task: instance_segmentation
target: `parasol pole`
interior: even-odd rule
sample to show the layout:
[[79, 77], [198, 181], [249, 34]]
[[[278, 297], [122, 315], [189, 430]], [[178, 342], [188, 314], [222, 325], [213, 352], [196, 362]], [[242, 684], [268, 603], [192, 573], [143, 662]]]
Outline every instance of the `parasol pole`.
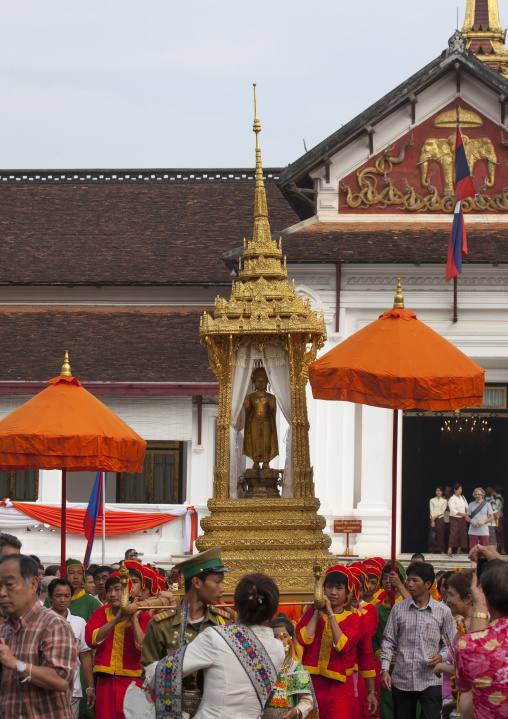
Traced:
[[[397, 462], [398, 440], [398, 410], [394, 408], [393, 415], [393, 426], [392, 449], [392, 506], [391, 529], [391, 571], [396, 572], [396, 534], [397, 518], [396, 514], [397, 504]], [[391, 584], [390, 602], [392, 608], [395, 602], [395, 588]]]
[[106, 474], [104, 471], [102, 474], [102, 565], [105, 565], [105, 528], [106, 530], [105, 523], [105, 492]]
[[[396, 571], [396, 539], [397, 517], [397, 471], [398, 431], [398, 409], [394, 409], [393, 422], [392, 453], [392, 504], [391, 547], [391, 572]], [[404, 298], [402, 294], [401, 279], [398, 277], [396, 293], [394, 297], [393, 309], [404, 309]], [[390, 600], [392, 608], [395, 602], [395, 588], [391, 585]]]
[[[66, 468], [62, 468], [62, 498], [61, 521], [61, 577], [67, 579], [65, 568], [66, 560], [66, 514], [67, 492], [67, 472]], [[60, 376], [65, 377], [72, 377], [72, 373], [69, 361], [68, 351], [66, 349], [64, 358], [64, 362], [61, 368]]]
[[67, 491], [67, 472], [66, 468], [62, 468], [62, 489], [61, 512], [61, 577], [66, 579], [66, 573], [65, 569], [66, 561], [66, 513]]

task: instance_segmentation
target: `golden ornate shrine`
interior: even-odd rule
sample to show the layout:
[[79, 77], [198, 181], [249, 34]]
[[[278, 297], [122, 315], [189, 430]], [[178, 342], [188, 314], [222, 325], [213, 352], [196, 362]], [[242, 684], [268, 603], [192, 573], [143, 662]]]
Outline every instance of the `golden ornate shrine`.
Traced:
[[[256, 168], [254, 228], [252, 241], [245, 243], [239, 267], [239, 281], [233, 283], [230, 299], [216, 298], [213, 318], [205, 312], [200, 323], [201, 343], [207, 348], [211, 366], [220, 384], [217, 430], [217, 458], [214, 473], [213, 498], [207, 502], [212, 515], [200, 521], [205, 534], [197, 539], [196, 546], [202, 551], [221, 544], [223, 561], [230, 571], [226, 578], [226, 586], [231, 587], [247, 572], [262, 571], [275, 577], [282, 593], [295, 595], [311, 593], [314, 581], [313, 568], [316, 561], [326, 568], [336, 560], [328, 550], [332, 540], [322, 532], [326, 520], [317, 514], [320, 504], [314, 493], [313, 471], [310, 464], [306, 396], [308, 366], [326, 339], [324, 318], [311, 309], [308, 297], [304, 300], [296, 294], [294, 285], [287, 281], [286, 261], [282, 254], [281, 243], [271, 238], [259, 142], [260, 124], [255, 100]], [[269, 498], [238, 498], [234, 496], [236, 477], [231, 481], [232, 390], [235, 360], [243, 350], [254, 348], [258, 355], [268, 348], [282, 349], [289, 373], [292, 446], [292, 496]]]

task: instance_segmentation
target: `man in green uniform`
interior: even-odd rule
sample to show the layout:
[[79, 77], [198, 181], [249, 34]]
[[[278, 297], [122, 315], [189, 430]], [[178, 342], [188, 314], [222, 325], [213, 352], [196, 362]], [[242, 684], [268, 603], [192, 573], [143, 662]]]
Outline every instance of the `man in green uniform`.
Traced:
[[220, 609], [215, 606], [224, 592], [223, 576], [227, 569], [221, 564], [221, 547], [218, 546], [183, 561], [174, 567], [184, 578], [185, 596], [178, 604], [156, 615], [148, 625], [145, 634], [141, 658], [141, 664], [143, 668], [152, 663], [159, 661], [170, 653], [180, 648], [181, 636], [185, 644], [189, 643], [201, 632], [208, 627], [231, 623], [231, 616], [226, 609]]

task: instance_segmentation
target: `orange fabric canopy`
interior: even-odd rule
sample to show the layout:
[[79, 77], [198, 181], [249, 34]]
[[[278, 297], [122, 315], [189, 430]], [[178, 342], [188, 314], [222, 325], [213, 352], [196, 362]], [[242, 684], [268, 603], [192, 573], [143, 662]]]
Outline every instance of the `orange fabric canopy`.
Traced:
[[77, 471], [142, 472], [146, 442], [112, 411], [84, 388], [78, 380], [72, 377], [59, 376], [49, 381], [49, 386], [0, 422], [0, 470], [47, 469], [65, 469]]
[[382, 314], [378, 319], [345, 340], [309, 366], [309, 377], [314, 399], [340, 400], [380, 407], [404, 410], [415, 408], [434, 411], [452, 410], [481, 405], [484, 388], [484, 370], [449, 342], [418, 319], [414, 313], [406, 309], [393, 309]]

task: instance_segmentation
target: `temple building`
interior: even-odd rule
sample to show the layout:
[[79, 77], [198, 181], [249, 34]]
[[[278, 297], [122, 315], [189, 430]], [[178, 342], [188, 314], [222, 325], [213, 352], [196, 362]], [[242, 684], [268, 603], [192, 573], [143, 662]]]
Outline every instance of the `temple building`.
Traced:
[[[508, 54], [495, 0], [467, 0], [464, 27], [453, 35], [442, 54], [308, 152], [283, 168], [263, 168], [271, 235], [282, 245], [289, 285], [325, 321], [327, 337], [323, 353], [389, 309], [400, 276], [407, 308], [487, 370], [483, 408], [463, 412], [454, 425], [447, 413], [404, 412], [400, 424], [399, 552], [426, 551], [429, 501], [436, 486], [462, 481], [467, 498], [478, 484], [503, 484], [508, 462], [508, 237]], [[0, 418], [14, 410], [58, 372], [67, 349], [75, 376], [149, 442], [144, 474], [107, 477], [107, 503], [146, 511], [184, 504], [194, 505], [200, 518], [208, 516], [207, 500], [213, 496], [219, 386], [199, 337], [200, 316], [213, 312], [216, 296], [230, 297], [232, 284], [245, 269], [241, 262], [245, 238], [252, 237], [255, 178], [254, 169], [0, 171], [0, 341]], [[344, 551], [344, 535], [333, 533], [333, 519], [361, 519], [363, 531], [349, 538], [356, 555], [388, 555], [390, 538], [391, 411], [346, 403], [314, 401], [309, 388], [310, 454], [315, 490], [335, 554]], [[463, 202], [468, 250], [458, 282], [445, 282], [445, 267], [454, 207], [454, 155], [457, 121], [478, 193]], [[132, 545], [157, 564], [183, 552], [183, 522], [179, 519], [145, 533], [108, 538], [107, 560], [116, 560]], [[51, 504], [61, 501], [58, 472], [0, 473], [0, 498]], [[59, 556], [58, 532], [41, 524], [38, 531], [18, 533], [26, 550], [52, 562]], [[68, 502], [87, 503], [94, 477], [68, 474]], [[285, 467], [288, 423], [278, 411], [279, 455], [270, 466]], [[70, 556], [84, 554], [84, 540], [69, 536]], [[453, 426], [477, 423], [466, 440]]]

